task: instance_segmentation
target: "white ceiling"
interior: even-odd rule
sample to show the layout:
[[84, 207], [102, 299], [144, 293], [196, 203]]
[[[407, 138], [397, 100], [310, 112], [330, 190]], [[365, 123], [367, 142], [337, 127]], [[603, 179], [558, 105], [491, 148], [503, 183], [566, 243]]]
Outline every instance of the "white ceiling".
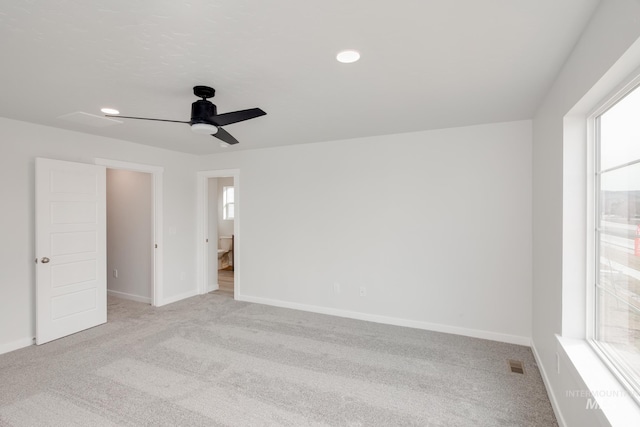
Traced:
[[[531, 118], [599, 0], [341, 0], [305, 1], [279, 0], [112, 0], [105, 2], [81, 0], [52, 1], [14, 0], [0, 4], [0, 116], [197, 154], [221, 152], [217, 138], [193, 134], [187, 125], [129, 120], [113, 126], [98, 127], [57, 118], [78, 111], [101, 116], [100, 107], [115, 107], [124, 115], [189, 120], [193, 85], [214, 86], [219, 113], [255, 107], [265, 109], [267, 116], [224, 127], [242, 143], [225, 150], [241, 150]], [[337, 52], [348, 47], [360, 50], [362, 57], [356, 64], [340, 64], [334, 59]]]

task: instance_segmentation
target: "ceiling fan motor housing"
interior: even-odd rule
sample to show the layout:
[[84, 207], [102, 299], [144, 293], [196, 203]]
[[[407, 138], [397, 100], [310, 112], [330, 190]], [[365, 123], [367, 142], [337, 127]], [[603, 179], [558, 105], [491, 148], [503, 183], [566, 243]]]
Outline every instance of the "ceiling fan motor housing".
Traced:
[[210, 118], [216, 115], [216, 106], [209, 101], [205, 100], [199, 100], [192, 103], [191, 124], [196, 123], [211, 123]]

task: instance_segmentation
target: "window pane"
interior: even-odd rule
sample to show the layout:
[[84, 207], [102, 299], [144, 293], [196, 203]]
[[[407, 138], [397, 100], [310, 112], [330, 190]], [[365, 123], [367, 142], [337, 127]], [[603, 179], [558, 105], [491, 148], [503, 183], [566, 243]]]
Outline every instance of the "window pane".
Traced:
[[233, 203], [234, 201], [234, 187], [229, 186], [225, 186], [224, 188], [223, 186], [223, 204], [225, 205], [229, 203]]
[[234, 219], [234, 205], [233, 203], [229, 203], [223, 206], [223, 219], [226, 220], [230, 220]]
[[638, 304], [637, 295], [629, 290], [631, 283], [625, 280], [618, 282], [617, 277], [625, 274], [613, 271], [606, 280], [607, 284], [598, 290], [597, 297], [597, 312], [598, 326], [596, 332], [597, 340], [602, 343], [604, 349], [610, 357], [626, 375], [631, 382], [635, 382], [637, 387], [640, 376], [640, 313], [637, 308]]
[[600, 117], [600, 139], [601, 149], [600, 158], [601, 170], [605, 170], [618, 165], [625, 164], [634, 160], [640, 159], [640, 121], [638, 118], [640, 111], [640, 90], [634, 90]]
[[599, 117], [599, 155], [601, 171], [616, 168], [596, 175], [599, 187], [598, 202], [598, 213], [597, 250], [599, 255], [597, 281], [595, 296], [595, 339], [607, 357], [635, 388], [640, 390], [640, 163], [633, 163], [640, 159], [640, 104], [640, 90], [636, 90]]
[[601, 220], [627, 224], [627, 228], [630, 233], [624, 236], [634, 240], [635, 237], [636, 225], [640, 224], [640, 163], [603, 173], [601, 177], [600, 207], [601, 211]]

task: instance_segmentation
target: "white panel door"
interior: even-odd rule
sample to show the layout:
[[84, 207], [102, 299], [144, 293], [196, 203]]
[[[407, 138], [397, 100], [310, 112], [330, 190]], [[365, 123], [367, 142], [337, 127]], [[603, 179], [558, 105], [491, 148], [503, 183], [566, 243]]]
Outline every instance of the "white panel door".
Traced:
[[36, 344], [42, 344], [106, 322], [106, 168], [101, 166], [38, 158], [36, 162], [36, 197], [35, 201], [36, 237]]

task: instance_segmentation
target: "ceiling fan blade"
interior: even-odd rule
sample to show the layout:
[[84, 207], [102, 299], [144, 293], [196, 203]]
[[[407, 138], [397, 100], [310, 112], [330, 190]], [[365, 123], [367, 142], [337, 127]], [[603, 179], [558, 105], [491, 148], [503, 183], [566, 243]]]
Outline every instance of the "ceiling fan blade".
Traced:
[[185, 123], [189, 124], [191, 122], [187, 121], [179, 121], [162, 119], [146, 118], [139, 117], [135, 117], [116, 115], [104, 115], [107, 117], [119, 118], [130, 119], [146, 120], [155, 121], [169, 122], [180, 123]]
[[210, 120], [212, 123], [218, 126], [222, 126], [239, 122], [266, 115], [266, 112], [265, 112], [259, 108], [254, 108], [248, 109], [212, 116]]
[[223, 128], [219, 127], [217, 133], [212, 135], [213, 136], [221, 140], [230, 145], [237, 144], [240, 142], [236, 139], [230, 134], [225, 130]]

